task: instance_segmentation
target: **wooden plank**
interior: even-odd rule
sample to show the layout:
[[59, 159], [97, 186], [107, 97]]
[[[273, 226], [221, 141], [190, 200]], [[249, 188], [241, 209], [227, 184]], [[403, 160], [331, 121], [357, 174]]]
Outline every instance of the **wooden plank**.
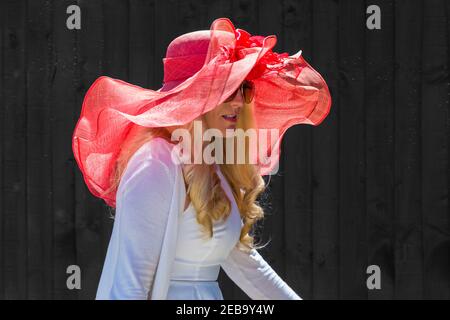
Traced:
[[213, 20], [208, 20], [208, 15], [207, 15], [209, 3], [211, 1], [199, 0], [188, 0], [183, 1], [177, 1], [178, 23], [178, 28], [180, 33], [186, 33], [199, 30], [209, 30], [211, 24]]
[[[73, 171], [75, 182], [75, 202], [76, 250], [77, 262], [81, 269], [82, 277], [81, 290], [78, 295], [78, 299], [94, 299], [95, 297], [112, 229], [113, 220], [109, 218], [108, 208], [101, 200], [91, 195], [84, 182], [81, 172], [72, 155], [71, 160], [74, 166]], [[74, 77], [77, 89], [75, 102], [72, 109], [73, 128], [80, 115], [83, 99], [88, 89], [98, 76], [103, 75], [104, 63], [104, 48], [105, 50], [103, 4], [99, 1], [84, 1], [79, 4], [82, 12], [82, 24], [77, 36], [77, 50], [78, 62]]]
[[423, 196], [422, 200], [423, 220], [424, 290], [424, 297], [428, 299], [450, 299], [450, 277], [449, 273], [450, 267], [449, 215], [448, 202], [448, 125], [448, 98], [448, 23], [446, 9], [446, 0], [433, 0], [426, 2], [423, 8], [423, 19], [422, 70], [423, 74], [422, 83], [421, 117], [422, 121], [421, 133], [422, 137], [422, 184]]
[[185, 32], [178, 29], [178, 25], [175, 23], [167, 23], [168, 19], [173, 22], [178, 21], [179, 12], [177, 10], [178, 2], [175, 0], [170, 0], [166, 1], [155, 1], [155, 13], [156, 11], [155, 21], [154, 38], [155, 42], [154, 53], [155, 59], [153, 67], [154, 79], [154, 86], [156, 89], [161, 87], [163, 83], [164, 71], [162, 59], [165, 57], [167, 47], [173, 39]]
[[106, 75], [127, 81], [129, 80], [129, 65], [130, 61], [129, 40], [129, 5], [128, 1], [118, 0], [111, 0], [103, 2], [104, 18], [105, 18], [104, 23], [105, 44], [104, 53], [104, 68]]
[[[446, 70], [448, 76], [449, 73], [450, 65], [450, 53], [449, 55], [450, 49], [450, 2], [447, 1], [445, 10], [447, 19], [447, 58], [448, 56], [447, 62], [447, 66]], [[448, 151], [447, 158], [450, 163], [450, 145], [449, 147], [450, 141], [450, 112], [447, 112], [447, 145]], [[447, 167], [447, 190], [450, 185], [450, 171]], [[447, 82], [448, 87], [447, 88], [447, 96], [450, 96], [450, 83]], [[450, 288], [450, 278], [447, 277], [448, 278], [445, 280]], [[443, 252], [444, 256], [446, 253], [448, 258], [450, 254], [450, 250], [447, 250], [447, 253]], [[449, 99], [446, 99], [447, 109], [449, 105]], [[450, 223], [448, 223], [446, 228], [450, 231]], [[447, 205], [448, 203], [448, 194], [447, 192]], [[449, 268], [447, 265], [447, 271]], [[450, 166], [450, 164], [446, 165]], [[447, 275], [448, 277], [448, 272]]]
[[251, 34], [255, 34], [261, 24], [259, 22], [258, 15], [259, 11], [258, 9], [258, 5], [261, 5], [261, 2], [256, 0], [232, 0], [231, 3], [231, 15], [230, 19], [237, 29], [238, 28], [244, 29]]
[[52, 176], [52, 145], [53, 111], [49, 102], [52, 88], [53, 76], [56, 72], [55, 59], [55, 53], [53, 49], [52, 10], [51, 1], [27, 1], [27, 15], [28, 19], [26, 33], [27, 45], [27, 112], [28, 116], [27, 135], [28, 139], [27, 150], [27, 161], [26, 170], [28, 174], [28, 197], [27, 201], [28, 213], [27, 227], [28, 231], [27, 244], [28, 265], [27, 276], [29, 299], [51, 299], [53, 294], [53, 218], [52, 197], [53, 193]]
[[[312, 177], [313, 160], [312, 155], [312, 130], [312, 126], [302, 125], [297, 125], [288, 129], [283, 139], [282, 156], [284, 160], [284, 187], [283, 191], [284, 199], [284, 228], [275, 234], [282, 241], [276, 249], [280, 259], [284, 259], [287, 277], [293, 281], [300, 290], [302, 298], [313, 299], [313, 228]], [[302, 49], [302, 54], [307, 61], [311, 61], [312, 51], [312, 30], [311, 1], [294, 1], [283, 1], [283, 45], [279, 52], [286, 52], [293, 54]]]
[[3, 68], [3, 109], [4, 123], [3, 130], [3, 161], [2, 165], [3, 175], [3, 205], [2, 210], [3, 226], [3, 237], [2, 241], [3, 253], [2, 257], [3, 295], [3, 299], [25, 299], [27, 295], [27, 205], [27, 170], [27, 146], [28, 142], [26, 132], [27, 123], [26, 76], [26, 64], [25, 60], [26, 46], [25, 24], [26, 20], [26, 3], [22, 1], [7, 1], [4, 5], [6, 13], [4, 19], [5, 28], [3, 33], [4, 37], [3, 56], [4, 61]]
[[[0, 299], [5, 299], [4, 270], [4, 263], [5, 259], [4, 254], [5, 249], [4, 242], [4, 192], [5, 188], [4, 177], [4, 139], [1, 139], [0, 144]], [[0, 50], [0, 132], [2, 137], [4, 137], [5, 127], [5, 109], [4, 78], [4, 69], [5, 63], [4, 50]], [[3, 49], [6, 49], [5, 33], [5, 22], [6, 2], [2, 1], [0, 4], [0, 44]]]
[[[213, 21], [218, 18], [225, 17], [229, 17], [234, 24], [233, 15], [233, 9], [232, 11], [233, 1], [211, 0], [206, 0], [206, 4], [207, 8], [205, 20], [202, 29], [208, 30]], [[258, 6], [259, 8], [265, 4], [259, 1]]]
[[66, 270], [69, 265], [78, 265], [76, 253], [75, 206], [74, 182], [71, 140], [74, 126], [73, 119], [73, 110], [79, 106], [77, 98], [79, 85], [78, 74], [79, 63], [77, 30], [69, 30], [66, 26], [66, 19], [70, 16], [66, 12], [68, 6], [73, 5], [73, 1], [66, 0], [53, 2], [53, 44], [56, 56], [56, 72], [52, 75], [50, 105], [52, 109], [53, 124], [51, 128], [52, 142], [51, 160], [53, 164], [52, 168], [53, 200], [53, 221], [54, 225], [53, 234], [54, 240], [53, 299], [78, 299], [78, 290], [68, 290], [66, 283], [67, 277]]
[[[330, 112], [326, 119], [317, 127], [312, 129], [312, 172], [313, 178], [312, 183], [313, 245], [314, 260], [313, 271], [313, 299], [337, 299], [339, 295], [339, 213], [338, 209], [339, 181], [339, 169], [338, 165], [339, 139], [338, 104], [337, 93], [339, 77], [337, 64], [338, 50], [338, 4], [334, 1], [314, 1], [312, 10], [313, 14], [312, 58], [310, 63], [322, 76], [327, 83], [332, 97], [332, 103]], [[362, 67], [360, 59], [358, 66]]]
[[395, 271], [394, 260], [395, 228], [394, 195], [394, 141], [393, 137], [394, 131], [394, 30], [393, 20], [394, 13], [392, 0], [384, 0], [378, 2], [382, 15], [382, 25], [380, 30], [366, 30], [366, 37], [366, 95], [366, 118], [367, 124], [366, 128], [367, 176], [367, 228], [369, 245], [368, 256], [368, 265], [376, 265], [380, 267], [382, 276], [382, 285], [381, 290], [369, 290], [369, 299], [392, 299], [394, 295]]
[[395, 299], [414, 299], [423, 298], [422, 220], [421, 199], [421, 164], [420, 111], [421, 91], [416, 89], [421, 86], [421, 74], [422, 18], [423, 2], [403, 0], [396, 2], [395, 13], [395, 111], [394, 119], [395, 123], [395, 133], [394, 137], [395, 145], [395, 210], [397, 226], [395, 233]]
[[364, 69], [365, 53], [364, 49], [366, 9], [364, 2], [358, 2], [348, 0], [339, 2], [338, 23], [338, 38], [339, 48], [337, 59], [340, 77], [337, 95], [334, 95], [334, 108], [338, 109], [339, 132], [338, 163], [339, 188], [338, 195], [339, 239], [339, 299], [367, 299], [366, 282], [367, 254], [365, 192], [366, 182], [365, 163], [369, 156], [365, 154], [366, 125], [365, 114], [367, 107], [366, 91], [364, 86], [365, 78]]
[[155, 62], [155, 57], [154, 53], [156, 44], [155, 41], [155, 17], [156, 13], [155, 8], [155, 1], [141, 0], [130, 0], [130, 12], [129, 55], [129, 69], [130, 81], [134, 84], [145, 87], [153, 86], [154, 80], [153, 66]]

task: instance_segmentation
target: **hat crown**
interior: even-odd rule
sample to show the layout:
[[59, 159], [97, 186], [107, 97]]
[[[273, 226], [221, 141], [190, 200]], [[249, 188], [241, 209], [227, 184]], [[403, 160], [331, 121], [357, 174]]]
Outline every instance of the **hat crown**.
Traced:
[[164, 83], [161, 91], [166, 91], [171, 89], [181, 83], [188, 78], [192, 76], [201, 69], [204, 64], [207, 55], [210, 39], [210, 30], [200, 30], [181, 35], [172, 41], [167, 48], [165, 58], [163, 59], [164, 69]]
[[206, 55], [208, 48], [210, 40], [210, 30], [200, 30], [191, 32], [181, 35], [173, 40], [171, 42], [167, 48], [166, 53], [166, 58], [171, 58], [176, 57], [193, 55], [202, 54]]

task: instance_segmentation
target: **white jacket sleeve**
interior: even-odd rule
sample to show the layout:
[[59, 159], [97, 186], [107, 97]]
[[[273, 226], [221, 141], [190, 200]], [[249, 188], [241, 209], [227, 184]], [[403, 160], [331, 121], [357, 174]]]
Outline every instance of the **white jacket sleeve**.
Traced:
[[116, 214], [111, 237], [97, 293], [96, 299], [123, 299], [144, 300], [148, 298], [153, 282], [163, 242], [174, 186], [174, 178], [167, 165], [158, 159], [150, 158], [146, 152], [141, 152], [131, 158], [122, 178], [116, 196]]
[[248, 253], [241, 250], [236, 245], [231, 251], [228, 257], [221, 265], [226, 274], [253, 300], [302, 300], [280, 277], [263, 258], [255, 248]]

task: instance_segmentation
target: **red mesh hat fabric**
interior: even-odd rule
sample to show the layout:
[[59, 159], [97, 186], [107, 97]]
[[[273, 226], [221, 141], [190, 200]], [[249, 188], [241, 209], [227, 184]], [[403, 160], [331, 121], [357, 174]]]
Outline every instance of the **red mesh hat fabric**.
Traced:
[[[108, 205], [115, 207], [115, 190], [105, 193], [111, 184], [110, 178], [123, 143], [134, 126], [157, 127], [180, 125], [188, 123], [219, 105], [240, 86], [244, 80], [252, 80], [255, 86], [254, 105], [253, 111], [257, 129], [278, 129], [279, 135], [275, 142], [267, 145], [267, 155], [275, 149], [277, 158], [282, 138], [286, 130], [293, 125], [300, 124], [319, 125], [329, 113], [331, 102], [331, 97], [326, 83], [320, 74], [306, 62], [299, 52], [291, 57], [286, 53], [281, 54], [271, 51], [276, 43], [276, 36], [252, 36], [244, 30], [235, 28], [228, 18], [220, 18], [213, 22], [210, 29], [188, 33], [173, 40], [169, 45], [164, 60], [164, 85], [158, 90], [152, 90], [105, 76], [98, 77], [88, 90], [84, 98], [80, 117], [73, 133], [72, 146], [75, 158], [83, 175], [86, 184], [93, 195], [103, 199]], [[269, 174], [276, 162], [260, 168], [261, 175]]]

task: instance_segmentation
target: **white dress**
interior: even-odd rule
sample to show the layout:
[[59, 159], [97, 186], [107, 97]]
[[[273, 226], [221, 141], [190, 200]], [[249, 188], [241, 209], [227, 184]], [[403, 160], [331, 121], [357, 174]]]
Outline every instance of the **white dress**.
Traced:
[[[160, 137], [146, 143], [131, 157], [120, 183], [116, 198], [117, 206], [113, 229], [97, 293], [96, 299], [155, 299], [182, 300], [223, 300], [223, 296], [217, 280], [220, 268], [252, 299], [293, 300], [301, 299], [276, 273], [254, 248], [250, 253], [239, 250], [237, 245], [243, 223], [230, 187], [218, 166], [215, 167], [220, 178], [222, 185], [232, 204], [232, 210], [226, 221], [214, 221], [213, 226], [213, 237], [205, 239], [200, 225], [196, 220], [196, 212], [192, 204], [175, 219], [176, 214], [164, 214], [171, 211], [174, 203], [174, 183], [178, 185], [174, 176], [175, 166], [168, 152], [171, 144]], [[169, 243], [174, 242], [175, 253], [171, 251], [165, 242]], [[172, 224], [176, 224], [177, 228], [168, 228]], [[180, 199], [186, 199], [184, 194]]]

